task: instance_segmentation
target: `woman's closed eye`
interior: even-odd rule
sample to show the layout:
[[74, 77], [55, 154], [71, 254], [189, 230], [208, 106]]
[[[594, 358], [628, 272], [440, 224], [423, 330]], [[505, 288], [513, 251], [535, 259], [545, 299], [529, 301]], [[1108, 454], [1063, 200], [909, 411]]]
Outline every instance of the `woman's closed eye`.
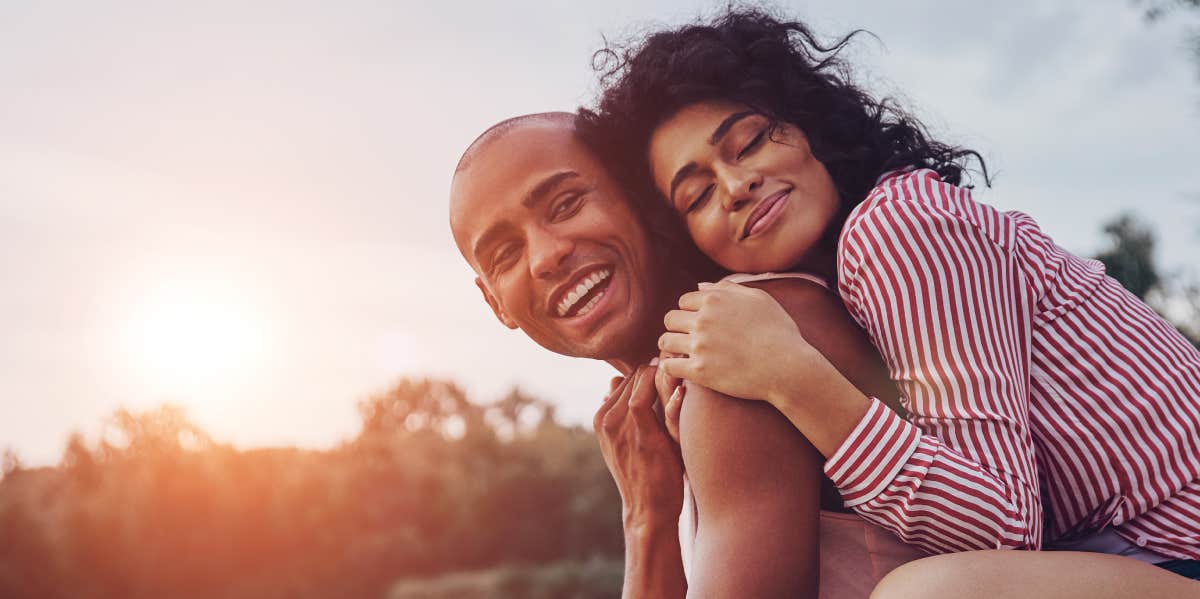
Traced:
[[763, 128], [738, 152], [736, 157], [740, 159], [758, 147], [764, 139], [768, 129]]
[[711, 184], [702, 190], [700, 194], [689, 204], [685, 210], [685, 213], [689, 213], [701, 207], [706, 200], [711, 196], [715, 185]]

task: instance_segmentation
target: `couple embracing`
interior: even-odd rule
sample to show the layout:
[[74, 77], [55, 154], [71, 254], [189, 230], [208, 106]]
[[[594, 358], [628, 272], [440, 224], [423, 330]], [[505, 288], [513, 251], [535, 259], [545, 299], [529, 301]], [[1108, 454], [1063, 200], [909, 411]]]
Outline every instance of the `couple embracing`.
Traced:
[[477, 274], [476, 283], [498, 318], [553, 352], [608, 361], [621, 373], [595, 416], [595, 431], [622, 498], [626, 546], [625, 597], [1176, 597], [1200, 595], [1200, 452], [1200, 352], [1093, 262], [1061, 250], [1026, 214], [999, 211], [974, 199], [966, 178], [977, 153], [932, 139], [916, 119], [854, 86], [837, 54], [848, 40], [823, 46], [804, 25], [750, 10], [733, 10], [708, 23], [657, 32], [631, 47], [607, 51], [614, 61], [595, 109], [517, 117], [486, 130], [465, 152], [453, 177], [449, 216], [457, 245]]

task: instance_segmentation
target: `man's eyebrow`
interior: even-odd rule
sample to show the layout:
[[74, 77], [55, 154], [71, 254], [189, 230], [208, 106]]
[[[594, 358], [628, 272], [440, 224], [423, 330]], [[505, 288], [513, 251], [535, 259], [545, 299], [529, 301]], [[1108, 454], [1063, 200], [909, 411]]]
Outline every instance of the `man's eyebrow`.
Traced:
[[566, 180], [580, 177], [578, 172], [570, 170], [558, 172], [544, 179], [531, 189], [521, 203], [526, 209], [532, 209], [536, 204], [545, 199], [552, 190], [561, 183]]
[[[709, 145], [716, 146], [736, 123], [745, 118], [759, 114], [759, 112], [751, 110], [747, 110], [729, 115], [715, 128], [708, 141]], [[669, 187], [669, 191], [668, 198], [674, 206], [675, 203], [675, 192], [678, 185], [695, 170], [697, 165], [693, 162], [689, 162], [679, 169], [674, 176]]]
[[[564, 181], [580, 177], [578, 172], [570, 170], [565, 170], [554, 173], [541, 181], [530, 190], [522, 200], [522, 204], [526, 209], [531, 209], [546, 198], [553, 189]], [[503, 223], [496, 223], [491, 226], [480, 235], [472, 247], [472, 252], [477, 261], [481, 262], [480, 253], [497, 239], [507, 234], [507, 226]]]
[[505, 236], [507, 227], [504, 223], [496, 223], [491, 226], [480, 235], [472, 247], [472, 252], [477, 262], [483, 263], [481, 253], [498, 238]]

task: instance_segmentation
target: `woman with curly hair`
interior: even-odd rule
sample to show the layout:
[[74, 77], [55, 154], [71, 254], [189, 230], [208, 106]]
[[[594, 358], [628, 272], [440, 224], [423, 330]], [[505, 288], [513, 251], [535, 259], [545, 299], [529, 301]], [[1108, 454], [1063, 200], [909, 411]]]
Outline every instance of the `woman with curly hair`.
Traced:
[[[620, 177], [678, 213], [698, 249], [730, 274], [726, 281], [684, 295], [666, 320], [659, 371], [733, 396], [767, 401], [787, 417], [825, 458], [825, 473], [857, 516], [930, 553], [943, 554], [901, 567], [875, 591], [882, 596], [1158, 596], [1199, 595], [1200, 557], [1200, 353], [1148, 307], [1105, 275], [1103, 266], [1058, 248], [1030, 217], [976, 202], [966, 181], [973, 162], [987, 184], [987, 170], [976, 152], [932, 139], [921, 124], [887, 100], [877, 100], [853, 84], [839, 53], [854, 34], [826, 46], [804, 25], [751, 10], [730, 12], [712, 22], [653, 34], [628, 49], [607, 49], [602, 98], [594, 111], [580, 111], [580, 131]], [[785, 296], [815, 287], [834, 293], [880, 354], [899, 390], [904, 410], [894, 410], [855, 387], [800, 332]], [[686, 387], [661, 381], [669, 418], [677, 418], [686, 443]], [[704, 529], [704, 498], [698, 490], [688, 507]], [[1045, 553], [982, 550], [1044, 548], [1077, 550]]]

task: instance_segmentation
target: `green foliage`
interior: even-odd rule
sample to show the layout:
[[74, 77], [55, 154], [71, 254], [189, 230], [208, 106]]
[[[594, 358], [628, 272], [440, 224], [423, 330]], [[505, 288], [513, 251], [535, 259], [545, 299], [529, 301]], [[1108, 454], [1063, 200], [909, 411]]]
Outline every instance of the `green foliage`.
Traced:
[[1154, 256], [1155, 240], [1153, 232], [1146, 226], [1129, 214], [1122, 214], [1105, 225], [1104, 230], [1110, 241], [1110, 248], [1095, 258], [1105, 264], [1108, 275], [1114, 278], [1135, 295], [1145, 300], [1150, 292], [1158, 288], [1161, 282]]
[[[1105, 264], [1107, 274], [1118, 281], [1128, 290], [1146, 302], [1173, 324], [1188, 341], [1200, 349], [1200, 284], [1171, 284], [1160, 274], [1155, 257], [1156, 238], [1153, 229], [1130, 214], [1122, 214], [1107, 223], [1103, 229], [1110, 241], [1110, 247], [1095, 258]], [[1177, 313], [1172, 319], [1170, 312]], [[1174, 311], [1167, 308], [1174, 305]]]
[[[213, 441], [173, 406], [145, 413], [118, 411], [110, 420], [108, 433], [91, 446], [79, 435], [71, 436], [58, 468], [21, 469], [13, 457], [0, 488], [0, 597], [142, 598], [381, 597], [400, 580], [526, 563], [507, 576], [533, 586], [608, 583], [596, 593], [620, 588], [586, 559], [617, 560], [622, 553], [619, 498], [589, 430], [557, 424], [549, 405], [515, 391], [496, 405], [474, 405], [452, 382], [406, 379], [387, 392], [359, 404], [363, 427], [357, 437], [332, 450], [260, 449], [242, 451]], [[571, 559], [577, 566], [542, 569], [533, 566]]]

